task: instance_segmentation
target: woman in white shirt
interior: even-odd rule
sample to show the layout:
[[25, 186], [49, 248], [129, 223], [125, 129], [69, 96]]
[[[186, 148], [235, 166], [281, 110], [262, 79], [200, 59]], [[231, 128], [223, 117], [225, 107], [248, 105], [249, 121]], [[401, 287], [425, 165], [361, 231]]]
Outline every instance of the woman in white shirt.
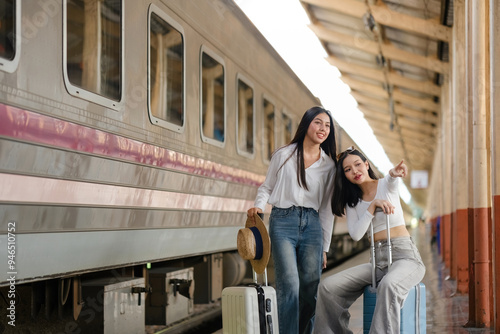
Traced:
[[320, 107], [313, 107], [306, 111], [290, 144], [279, 149], [273, 154], [264, 183], [259, 187], [254, 207], [248, 210], [248, 217], [253, 217], [255, 213], [262, 213], [267, 203], [273, 206], [269, 220], [272, 255], [274, 263], [280, 333], [292, 334], [301, 333], [311, 333], [314, 321], [317, 289], [321, 275], [321, 271], [326, 265], [326, 252], [329, 250], [333, 226], [333, 216], [331, 208], [331, 199], [335, 162], [336, 148], [332, 117], [328, 111]]
[[[332, 201], [332, 208], [335, 215], [346, 215], [349, 233], [354, 240], [361, 240], [373, 219], [374, 239], [376, 247], [376, 278], [378, 283], [376, 303], [370, 333], [400, 333], [400, 309], [409, 290], [421, 281], [425, 273], [425, 268], [418, 251], [406, 228], [398, 190], [398, 177], [405, 177], [408, 171], [403, 161], [389, 171], [388, 176], [378, 180], [364, 155], [353, 147], [339, 154]], [[372, 268], [370, 262], [343, 271], [327, 278], [320, 283], [319, 289], [314, 332], [319, 334], [336, 333], [353, 333], [348, 328], [350, 315], [348, 309], [356, 299], [362, 295], [365, 287], [372, 283]], [[387, 231], [385, 213], [389, 215], [392, 250], [392, 264], [389, 273], [387, 269]], [[375, 208], [381, 208], [384, 213], [375, 215]]]

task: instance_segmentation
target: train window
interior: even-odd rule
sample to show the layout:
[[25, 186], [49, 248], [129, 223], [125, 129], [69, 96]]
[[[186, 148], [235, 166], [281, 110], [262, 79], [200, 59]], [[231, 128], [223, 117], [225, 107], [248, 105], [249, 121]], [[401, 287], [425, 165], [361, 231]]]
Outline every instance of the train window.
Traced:
[[290, 116], [289, 116], [284, 112], [283, 111], [282, 118], [282, 132], [281, 130], [282, 136], [282, 144], [285, 145], [291, 142], [292, 138], [292, 120]]
[[253, 157], [254, 151], [254, 133], [255, 129], [254, 124], [254, 90], [241, 75], [237, 80], [238, 93], [237, 100], [237, 148], [239, 153], [250, 158]]
[[263, 127], [264, 131], [263, 142], [263, 148], [264, 160], [269, 162], [271, 160], [271, 156], [275, 149], [275, 105], [266, 98], [264, 98], [263, 101], [264, 121], [264, 125]]
[[148, 81], [149, 88], [148, 90], [149, 112], [150, 118], [153, 124], [159, 125], [175, 131], [182, 131], [184, 126], [184, 112], [185, 100], [184, 87], [185, 83], [184, 74], [185, 60], [184, 41], [182, 27], [152, 4], [150, 7], [148, 44], [149, 44], [148, 66], [149, 70]]
[[200, 85], [201, 97], [200, 101], [202, 137], [204, 141], [215, 145], [222, 146], [225, 138], [225, 74], [223, 60], [205, 47], [203, 46], [201, 52], [201, 74]]
[[19, 59], [19, 51], [21, 39], [17, 37], [19, 35], [20, 27], [20, 0], [4, 0], [0, 2], [0, 69], [7, 72], [13, 72], [17, 67]]
[[123, 19], [123, 6], [121, 0], [66, 0], [64, 4], [64, 40], [65, 44], [64, 51], [65, 64], [64, 74], [68, 91], [72, 94], [115, 109], [121, 99], [123, 83], [123, 45], [122, 41]]

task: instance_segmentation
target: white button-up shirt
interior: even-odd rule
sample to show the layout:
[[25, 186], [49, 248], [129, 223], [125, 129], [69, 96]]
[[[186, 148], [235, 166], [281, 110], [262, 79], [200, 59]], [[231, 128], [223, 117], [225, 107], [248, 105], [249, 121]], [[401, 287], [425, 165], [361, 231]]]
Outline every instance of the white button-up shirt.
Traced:
[[[319, 212], [320, 222], [322, 226], [323, 234], [323, 250], [328, 251], [330, 246], [332, 234], [334, 217], [331, 208], [331, 198], [333, 190], [333, 184], [335, 172], [335, 163], [322, 149], [320, 159], [314, 163], [305, 170], [307, 184], [309, 191], [299, 186], [297, 179], [297, 155], [294, 151], [297, 144], [291, 144], [278, 150], [273, 154], [264, 183], [259, 187], [254, 206], [264, 210], [267, 203], [278, 208], [288, 208], [292, 206], [297, 206], [311, 208]], [[293, 152], [293, 156], [287, 161], [286, 160]]]

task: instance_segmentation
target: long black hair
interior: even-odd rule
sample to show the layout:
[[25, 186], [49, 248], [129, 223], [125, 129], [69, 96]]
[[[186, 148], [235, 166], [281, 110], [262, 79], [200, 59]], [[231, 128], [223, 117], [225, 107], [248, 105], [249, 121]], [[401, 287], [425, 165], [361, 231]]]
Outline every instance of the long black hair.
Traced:
[[307, 190], [309, 189], [306, 182], [305, 169], [303, 147], [303, 143], [310, 124], [318, 114], [325, 113], [330, 118], [330, 132], [328, 136], [320, 145], [324, 152], [335, 162], [336, 150], [336, 143], [333, 119], [329, 111], [319, 106], [315, 106], [307, 110], [304, 114], [300, 122], [294, 137], [288, 145], [296, 144], [296, 149], [292, 153], [285, 161], [285, 163], [292, 157], [296, 151], [297, 157], [297, 181], [300, 186]]
[[[356, 149], [350, 149], [339, 154], [336, 167], [336, 171], [334, 179], [334, 188], [331, 205], [333, 213], [338, 216], [342, 216], [345, 212], [346, 205], [353, 207], [361, 201], [363, 193], [359, 186], [349, 181], [346, 177], [343, 168], [343, 162], [348, 155], [356, 155], [360, 157], [364, 163], [367, 161], [366, 157]], [[378, 180], [378, 177], [373, 170], [368, 162], [369, 166], [368, 173], [369, 177], [374, 180]]]

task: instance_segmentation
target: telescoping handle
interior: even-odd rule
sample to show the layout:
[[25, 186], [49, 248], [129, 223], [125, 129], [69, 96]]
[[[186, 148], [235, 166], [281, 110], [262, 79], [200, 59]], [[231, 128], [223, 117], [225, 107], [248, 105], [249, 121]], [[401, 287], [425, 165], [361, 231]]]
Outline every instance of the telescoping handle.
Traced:
[[[372, 286], [375, 290], [376, 286], [376, 270], [375, 247], [374, 237], [373, 224], [373, 219], [370, 225], [370, 232], [372, 260]], [[388, 271], [392, 263], [392, 248], [390, 236], [390, 229], [389, 216], [387, 213], [386, 218], [387, 241], [388, 257]], [[374, 213], [374, 215], [384, 212], [381, 208], [377, 207]]]
[[[252, 267], [253, 277], [254, 283], [259, 284], [258, 281], [258, 275]], [[267, 268], [265, 268], [264, 273], [264, 282], [265, 286], [268, 286], [268, 279], [267, 272]], [[264, 214], [262, 213], [257, 213], [259, 217], [263, 220], [264, 220]]]
[[370, 235], [371, 245], [372, 265], [372, 288], [375, 289], [376, 287], [376, 271], [375, 252], [374, 234], [373, 229], [373, 222], [370, 222]]
[[[267, 267], [266, 269], [265, 267], [264, 271], [263, 276], [264, 274], [264, 282], [265, 286], [268, 286]], [[259, 284], [258, 281], [258, 275], [252, 268], [254, 283]]]

